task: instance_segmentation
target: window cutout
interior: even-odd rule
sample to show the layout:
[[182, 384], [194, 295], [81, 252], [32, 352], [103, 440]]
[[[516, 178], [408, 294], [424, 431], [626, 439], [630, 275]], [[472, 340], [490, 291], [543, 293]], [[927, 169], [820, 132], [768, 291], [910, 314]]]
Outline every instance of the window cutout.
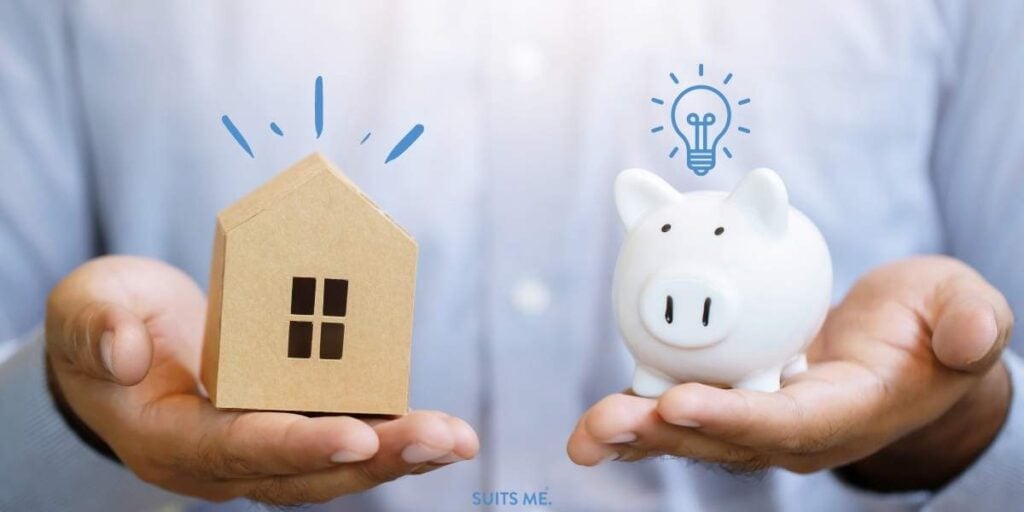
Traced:
[[343, 279], [331, 279], [327, 278], [325, 282], [323, 309], [324, 316], [331, 316], [342, 317], [346, 315], [347, 305], [348, 285], [348, 281]]
[[320, 355], [320, 359], [341, 359], [343, 351], [344, 331], [344, 324], [325, 322], [321, 324]]
[[308, 277], [293, 277], [291, 303], [291, 314], [302, 315], [312, 315], [314, 311], [314, 307], [316, 291], [316, 279]]
[[313, 326], [312, 322], [307, 322], [291, 321], [289, 327], [288, 354], [288, 358], [310, 358], [312, 346], [312, 334]]

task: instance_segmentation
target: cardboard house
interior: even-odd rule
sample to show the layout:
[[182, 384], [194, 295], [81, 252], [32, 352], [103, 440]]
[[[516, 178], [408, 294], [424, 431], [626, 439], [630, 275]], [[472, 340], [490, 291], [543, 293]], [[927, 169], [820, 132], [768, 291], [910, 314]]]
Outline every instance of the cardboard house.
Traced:
[[202, 360], [202, 380], [215, 407], [237, 409], [380, 414], [407, 413], [417, 246], [414, 240], [321, 155], [314, 153], [218, 214], [209, 287], [209, 304]]

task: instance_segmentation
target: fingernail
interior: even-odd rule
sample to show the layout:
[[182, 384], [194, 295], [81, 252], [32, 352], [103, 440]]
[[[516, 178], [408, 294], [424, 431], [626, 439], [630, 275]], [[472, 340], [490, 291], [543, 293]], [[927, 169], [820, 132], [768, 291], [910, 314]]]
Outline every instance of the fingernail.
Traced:
[[637, 440], [637, 435], [632, 432], [623, 432], [607, 440], [606, 443], [610, 444], [614, 444], [629, 443]]
[[599, 465], [611, 461], [617, 460], [620, 456], [621, 455], [617, 452], [611, 452], [603, 457], [598, 463]]
[[330, 460], [335, 463], [347, 463], [361, 461], [369, 459], [372, 455], [345, 450], [341, 450], [331, 455]]
[[998, 341], [999, 333], [998, 321], [997, 321], [994, 310], [991, 314], [984, 315], [983, 324], [982, 328], [985, 332], [981, 337], [982, 342], [973, 344], [973, 351], [967, 357], [968, 361], [967, 365], [969, 366], [982, 360], [992, 349], [994, 344]]
[[412, 464], [417, 464], [433, 460], [441, 457], [447, 454], [448, 450], [428, 446], [418, 443], [414, 443], [404, 448], [401, 454], [402, 459], [407, 463]]
[[104, 331], [101, 335], [99, 343], [99, 348], [102, 362], [107, 371], [113, 374], [114, 372], [112, 360], [113, 342], [113, 332], [109, 331]]
[[453, 452], [446, 455], [436, 459], [433, 459], [431, 462], [439, 464], [445, 464], [457, 462], [464, 460], [466, 460], [460, 457]]
[[694, 428], [701, 427], [700, 423], [694, 420], [686, 418], [667, 420], [670, 423], [678, 426]]

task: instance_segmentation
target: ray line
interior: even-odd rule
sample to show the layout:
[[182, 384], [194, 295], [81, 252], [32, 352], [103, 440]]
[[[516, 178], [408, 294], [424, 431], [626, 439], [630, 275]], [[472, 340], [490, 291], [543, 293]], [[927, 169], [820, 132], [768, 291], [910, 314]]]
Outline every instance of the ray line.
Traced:
[[222, 122], [230, 134], [243, 150], [252, 158], [254, 158], [254, 154], [250, 146], [244, 137], [229, 117], [227, 114], [222, 116]]
[[422, 124], [416, 124], [394, 147], [387, 157], [385, 163], [386, 164], [402, 155], [424, 132], [424, 128]]
[[323, 80], [322, 76], [317, 76], [315, 84], [315, 103], [314, 107], [315, 111], [315, 118], [314, 120], [315, 124], [316, 138], [320, 138], [323, 130]]

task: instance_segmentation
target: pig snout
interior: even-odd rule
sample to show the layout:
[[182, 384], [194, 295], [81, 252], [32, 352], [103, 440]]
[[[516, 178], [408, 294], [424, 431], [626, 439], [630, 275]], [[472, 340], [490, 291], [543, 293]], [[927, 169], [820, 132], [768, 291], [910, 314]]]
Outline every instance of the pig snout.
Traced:
[[735, 296], [730, 285], [723, 281], [700, 276], [656, 276], [650, 279], [641, 291], [640, 314], [643, 325], [652, 336], [666, 344], [683, 348], [696, 348], [710, 346], [723, 340], [729, 333], [735, 321], [737, 305]]

